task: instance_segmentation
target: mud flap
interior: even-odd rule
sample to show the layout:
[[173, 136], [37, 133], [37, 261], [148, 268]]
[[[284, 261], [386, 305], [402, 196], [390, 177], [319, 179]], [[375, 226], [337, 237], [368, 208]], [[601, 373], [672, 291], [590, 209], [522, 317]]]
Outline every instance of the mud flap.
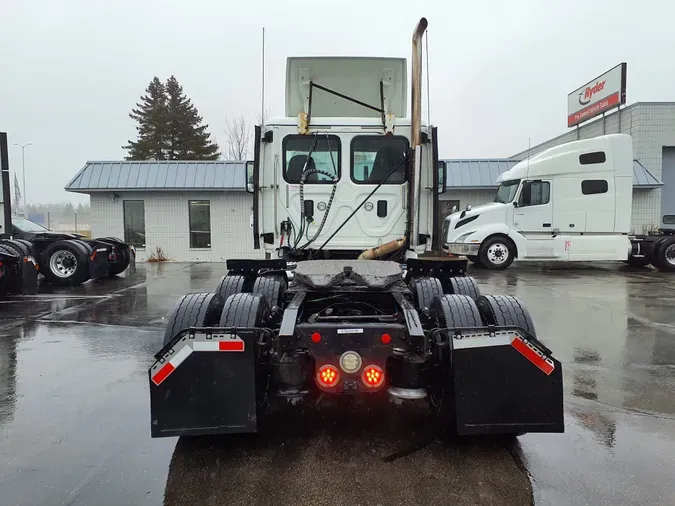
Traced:
[[224, 329], [190, 329], [180, 333], [156, 355], [157, 360], [149, 371], [151, 406], [151, 437], [187, 436], [257, 432], [256, 374], [254, 352], [256, 330], [237, 330], [235, 334]]
[[136, 251], [135, 247], [130, 245], [128, 248], [129, 262], [128, 270], [128, 274], [131, 275], [135, 274], [137, 269], [136, 266]]
[[105, 278], [109, 276], [109, 266], [107, 249], [104, 247], [94, 247], [92, 254], [89, 257], [89, 279]]
[[562, 369], [561, 365], [544, 346], [520, 329], [453, 337], [452, 342], [452, 371], [454, 383], [455, 413], [458, 433], [463, 435], [476, 434], [505, 434], [535, 432], [564, 432]]
[[35, 260], [31, 257], [25, 257], [23, 262], [20, 265], [20, 286], [15, 291], [24, 295], [32, 295], [37, 294], [38, 288], [38, 272]]

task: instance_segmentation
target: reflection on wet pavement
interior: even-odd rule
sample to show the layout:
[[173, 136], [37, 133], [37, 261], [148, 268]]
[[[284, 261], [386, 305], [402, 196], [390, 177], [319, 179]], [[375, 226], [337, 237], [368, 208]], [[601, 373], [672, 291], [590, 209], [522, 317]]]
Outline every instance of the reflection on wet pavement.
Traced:
[[675, 364], [675, 278], [647, 271], [625, 272], [614, 269], [569, 269], [513, 268], [505, 272], [474, 271], [484, 293], [510, 293], [522, 299], [533, 315], [539, 337], [563, 363], [566, 413], [565, 435], [527, 434], [514, 443], [484, 439], [441, 441], [427, 412], [413, 407], [401, 409], [387, 404], [344, 408], [312, 407], [301, 413], [278, 411], [266, 419], [267, 431], [259, 436], [150, 440], [147, 368], [161, 345], [163, 320], [179, 294], [212, 290], [225, 271], [224, 264], [142, 264], [136, 276], [86, 284], [71, 290], [42, 288], [40, 296], [0, 302], [0, 485], [2, 505], [67, 504], [366, 504], [529, 504], [533, 492], [536, 504], [672, 504], [675, 492]]

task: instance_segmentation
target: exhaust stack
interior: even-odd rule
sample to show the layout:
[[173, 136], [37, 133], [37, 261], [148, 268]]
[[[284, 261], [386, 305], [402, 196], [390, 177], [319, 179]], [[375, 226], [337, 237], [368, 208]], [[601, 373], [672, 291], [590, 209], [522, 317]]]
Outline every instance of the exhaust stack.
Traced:
[[415, 218], [419, 212], [419, 195], [421, 191], [421, 137], [422, 73], [422, 37], [428, 26], [427, 18], [421, 18], [416, 27], [412, 39], [412, 61], [411, 104], [412, 147], [414, 151], [413, 162], [413, 168], [410, 179], [410, 196], [408, 210], [408, 243], [412, 246], [418, 246], [418, 222]]

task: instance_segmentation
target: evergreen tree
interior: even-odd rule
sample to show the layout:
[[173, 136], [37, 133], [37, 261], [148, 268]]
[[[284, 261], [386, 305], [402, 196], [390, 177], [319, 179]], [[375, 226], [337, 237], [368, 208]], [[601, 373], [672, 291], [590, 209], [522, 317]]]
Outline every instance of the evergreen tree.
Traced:
[[165, 85], [155, 76], [146, 89], [146, 95], [141, 96], [141, 102], [136, 104], [136, 108], [128, 115], [137, 122], [138, 140], [134, 141], [128, 140], [129, 144], [123, 148], [129, 151], [128, 160], [146, 160], [150, 159], [161, 160], [166, 159], [167, 131], [167, 101]]
[[167, 146], [167, 158], [175, 160], [217, 160], [220, 155], [218, 145], [211, 141], [210, 135], [207, 131], [208, 125], [202, 124], [203, 120], [196, 108], [185, 95], [182, 87], [173, 75], [166, 82], [167, 108], [167, 127], [168, 131]]

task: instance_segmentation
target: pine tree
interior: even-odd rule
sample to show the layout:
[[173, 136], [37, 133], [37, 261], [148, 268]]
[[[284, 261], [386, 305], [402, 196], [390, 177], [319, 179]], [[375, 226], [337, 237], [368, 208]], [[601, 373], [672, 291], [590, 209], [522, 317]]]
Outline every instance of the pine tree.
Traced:
[[167, 158], [177, 160], [217, 160], [220, 156], [219, 148], [217, 144], [211, 141], [211, 136], [207, 131], [208, 125], [202, 124], [203, 120], [196, 108], [184, 94], [183, 89], [173, 75], [166, 82], [167, 108], [167, 127], [168, 131], [167, 142]]
[[123, 148], [129, 151], [128, 160], [146, 160], [150, 159], [161, 160], [167, 159], [166, 151], [167, 139], [167, 101], [165, 85], [160, 80], [155, 76], [146, 89], [146, 95], [141, 97], [141, 102], [136, 104], [136, 108], [128, 115], [137, 122], [138, 140], [134, 141], [128, 140], [129, 144]]

